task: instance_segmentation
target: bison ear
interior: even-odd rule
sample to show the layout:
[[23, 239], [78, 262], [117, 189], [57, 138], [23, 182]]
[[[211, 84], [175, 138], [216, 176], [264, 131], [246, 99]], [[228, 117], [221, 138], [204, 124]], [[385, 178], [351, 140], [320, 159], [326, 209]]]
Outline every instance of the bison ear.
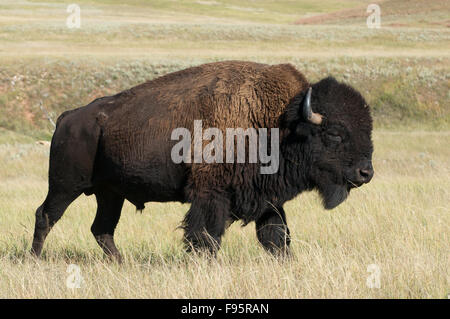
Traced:
[[296, 128], [295, 131], [296, 136], [302, 139], [308, 138], [311, 135], [312, 129], [310, 125], [306, 125], [303, 123], [299, 123]]
[[305, 97], [302, 103], [302, 111], [303, 119], [313, 124], [320, 125], [322, 122], [322, 115], [318, 113], [313, 112], [311, 106], [311, 99], [312, 87], [309, 87]]

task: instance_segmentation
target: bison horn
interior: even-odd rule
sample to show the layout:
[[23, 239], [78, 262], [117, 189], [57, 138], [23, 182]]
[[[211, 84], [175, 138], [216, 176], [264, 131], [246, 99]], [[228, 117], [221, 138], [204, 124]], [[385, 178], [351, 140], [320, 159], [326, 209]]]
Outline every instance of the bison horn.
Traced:
[[317, 125], [321, 124], [322, 120], [322, 115], [313, 112], [311, 106], [311, 97], [312, 89], [313, 88], [309, 87], [303, 104], [303, 115], [305, 119], [306, 119], [310, 122]]

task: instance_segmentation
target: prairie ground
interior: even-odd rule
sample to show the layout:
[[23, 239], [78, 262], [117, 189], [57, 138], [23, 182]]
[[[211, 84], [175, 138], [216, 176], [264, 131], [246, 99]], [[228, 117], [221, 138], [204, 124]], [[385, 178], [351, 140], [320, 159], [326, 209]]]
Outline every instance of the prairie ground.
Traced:
[[[77, 297], [126, 298], [335, 298], [446, 298], [449, 291], [449, 252], [450, 218], [448, 202], [450, 195], [450, 132], [396, 132], [379, 130], [374, 135], [375, 152], [374, 157], [375, 177], [371, 183], [352, 192], [346, 202], [333, 211], [324, 210], [316, 193], [303, 194], [285, 205], [292, 236], [292, 259], [283, 261], [270, 257], [257, 243], [253, 223], [243, 228], [237, 223], [232, 225], [225, 235], [222, 248], [216, 260], [211, 261], [184, 253], [182, 245], [182, 231], [177, 229], [189, 205], [150, 203], [140, 215], [131, 204], [126, 204], [116, 232], [116, 241], [126, 260], [122, 265], [110, 264], [103, 256], [90, 231], [96, 208], [95, 198], [82, 196], [73, 203], [49, 235], [42, 260], [35, 260], [28, 255], [34, 227], [34, 211], [46, 196], [48, 146], [27, 142], [20, 137], [10, 137], [14, 142], [0, 144], [0, 213], [0, 297], [21, 298]], [[66, 273], [70, 264], [78, 264], [84, 281], [79, 289], [67, 289], [66, 282], [71, 273]], [[380, 274], [380, 288], [369, 288], [366, 282], [374, 269], [368, 268], [372, 263], [378, 267]]]
[[[429, 1], [424, 8], [421, 1], [379, 1], [382, 12], [382, 28], [369, 30], [365, 23], [367, 1], [356, 0], [336, 1], [117, 1], [113, 0], [77, 1], [81, 9], [81, 29], [67, 29], [66, 22], [68, 1], [5, 1], [0, 2], [0, 298], [386, 298], [446, 298], [450, 291], [450, 207], [450, 80], [450, 38], [448, 1]], [[114, 93], [166, 73], [202, 63], [228, 59], [249, 60], [268, 63], [292, 63], [313, 82], [330, 74], [357, 87], [371, 105], [375, 121], [374, 142], [375, 177], [371, 183], [353, 191], [347, 201], [333, 211], [323, 210], [317, 193], [305, 193], [285, 205], [292, 236], [292, 257], [286, 261], [271, 257], [258, 245], [253, 223], [243, 228], [235, 222], [225, 234], [222, 248], [215, 261], [184, 253], [179, 225], [189, 205], [148, 203], [142, 214], [137, 214], [132, 204], [126, 203], [116, 233], [116, 240], [125, 260], [120, 266], [104, 258], [89, 230], [96, 210], [95, 198], [82, 196], [73, 203], [48, 237], [41, 261], [28, 256], [34, 225], [34, 211], [43, 201], [47, 192], [48, 145], [36, 144], [38, 140], [50, 140], [53, 128], [51, 123], [62, 111], [87, 104], [97, 97]], [[77, 268], [83, 278], [80, 288], [67, 287]], [[378, 275], [380, 287], [371, 288], [372, 279]]]

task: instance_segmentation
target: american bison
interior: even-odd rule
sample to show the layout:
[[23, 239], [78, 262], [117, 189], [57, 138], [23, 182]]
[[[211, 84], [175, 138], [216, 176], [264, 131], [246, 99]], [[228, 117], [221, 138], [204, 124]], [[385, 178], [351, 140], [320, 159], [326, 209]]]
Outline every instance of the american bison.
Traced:
[[[186, 248], [216, 253], [227, 226], [238, 219], [245, 224], [255, 221], [257, 238], [269, 252], [286, 252], [291, 241], [283, 204], [302, 192], [316, 189], [321, 196], [325, 208], [332, 209], [345, 200], [352, 189], [370, 181], [373, 175], [371, 160], [373, 149], [371, 138], [372, 122], [369, 108], [363, 97], [353, 88], [330, 77], [311, 84], [291, 64], [269, 65], [250, 62], [229, 61], [205, 64], [165, 75], [114, 95], [97, 99], [86, 106], [65, 112], [58, 118], [56, 130], [52, 138], [50, 154], [48, 195], [37, 211], [32, 253], [39, 256], [48, 232], [60, 218], [70, 203], [83, 193], [87, 195], [95, 194], [98, 206], [91, 231], [105, 253], [120, 260], [120, 255], [113, 238], [125, 198], [141, 210], [146, 202], [162, 202], [175, 201], [191, 204], [182, 224]], [[185, 128], [193, 132], [194, 120], [202, 120], [202, 126], [218, 128], [224, 132], [228, 128], [279, 128], [278, 148], [269, 150], [278, 153], [277, 171], [272, 174], [260, 174], [261, 163], [237, 162], [214, 163], [193, 161], [174, 162], [170, 154], [176, 142], [171, 135], [175, 128]]]

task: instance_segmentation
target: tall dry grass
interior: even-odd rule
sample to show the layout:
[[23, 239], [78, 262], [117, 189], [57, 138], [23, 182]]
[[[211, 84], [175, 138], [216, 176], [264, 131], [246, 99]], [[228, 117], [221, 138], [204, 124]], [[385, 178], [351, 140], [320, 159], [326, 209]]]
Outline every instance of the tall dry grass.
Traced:
[[[449, 212], [450, 166], [450, 132], [405, 132], [377, 131], [374, 136], [375, 150], [374, 158], [375, 176], [371, 183], [354, 191], [346, 202], [333, 211], [324, 211], [316, 193], [303, 194], [284, 206], [293, 238], [291, 259], [281, 260], [269, 256], [257, 243], [253, 223], [244, 228], [237, 224], [231, 226], [224, 238], [222, 250], [214, 261], [184, 253], [181, 242], [182, 232], [176, 229], [188, 207], [188, 205], [149, 203], [142, 214], [137, 214], [131, 204], [126, 204], [116, 232], [116, 241], [126, 261], [120, 266], [104, 258], [89, 230], [94, 217], [96, 205], [93, 197], [82, 197], [73, 203], [49, 235], [41, 261], [28, 256], [34, 224], [34, 211], [45, 197], [48, 151], [45, 146], [26, 143], [19, 137], [14, 144], [0, 144], [0, 298], [214, 298], [446, 298], [450, 291], [449, 256], [450, 216]], [[83, 281], [79, 289], [67, 289], [66, 282], [71, 273], [67, 273], [69, 263], [79, 265]], [[380, 288], [369, 288], [366, 282], [371, 273], [368, 268], [372, 263], [380, 268]]]

